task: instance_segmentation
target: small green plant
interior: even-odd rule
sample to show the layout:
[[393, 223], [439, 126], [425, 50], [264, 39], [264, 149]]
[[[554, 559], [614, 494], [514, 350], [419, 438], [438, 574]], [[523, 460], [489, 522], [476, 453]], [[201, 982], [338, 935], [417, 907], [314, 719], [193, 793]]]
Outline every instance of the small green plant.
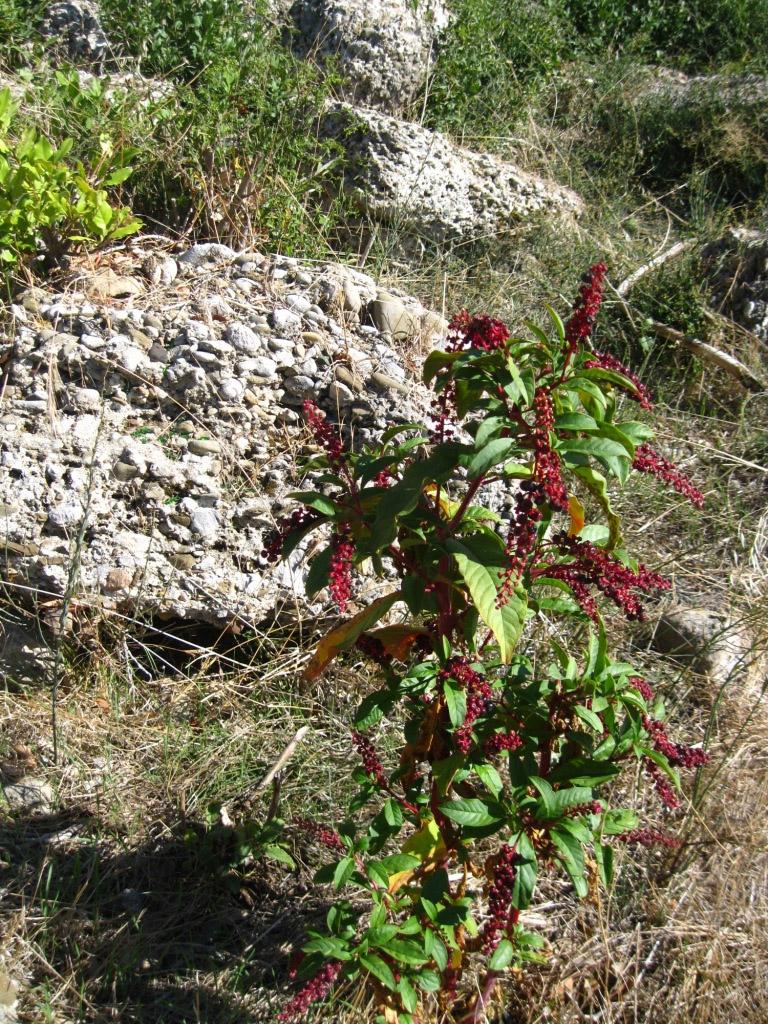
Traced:
[[123, 182], [132, 170], [126, 166], [112, 167], [112, 145], [105, 139], [102, 144], [102, 159], [94, 166], [87, 169], [78, 161], [71, 163], [68, 159], [73, 143], [71, 139], [65, 139], [56, 147], [33, 127], [25, 129], [19, 138], [12, 138], [10, 131], [17, 108], [7, 87], [0, 92], [0, 264], [5, 271], [24, 260], [41, 256], [47, 268], [55, 266], [69, 253], [80, 247], [89, 248], [135, 233], [142, 225], [127, 208], [111, 205], [106, 188]]
[[[434, 352], [425, 360], [424, 381], [434, 389], [434, 425], [409, 424], [388, 429], [376, 449], [353, 454], [316, 407], [307, 402], [304, 412], [323, 453], [311, 463], [324, 490], [294, 494], [302, 506], [281, 524], [264, 553], [271, 559], [290, 553], [309, 532], [330, 527], [330, 540], [310, 566], [306, 584], [310, 596], [327, 586], [343, 613], [351, 599], [350, 570], [366, 562], [381, 580], [400, 582], [320, 640], [304, 675], [311, 683], [341, 651], [355, 647], [376, 665], [382, 684], [357, 707], [352, 742], [361, 761], [346, 818], [332, 827], [302, 818], [293, 825], [333, 853], [333, 859], [315, 874], [317, 884], [331, 884], [340, 896], [327, 915], [327, 931], [311, 931], [297, 975], [306, 984], [276, 1019], [296, 1020], [339, 979], [364, 979], [379, 1005], [378, 1024], [412, 1024], [437, 1019], [476, 1024], [492, 1014], [497, 981], [527, 962], [543, 960], [543, 939], [523, 926], [520, 915], [532, 902], [540, 873], [563, 870], [581, 898], [611, 883], [616, 842], [677, 845], [672, 835], [641, 827], [633, 809], [611, 806], [611, 783], [638, 762], [666, 806], [677, 807], [678, 768], [705, 765], [705, 751], [670, 741], [662, 707], [648, 683], [630, 664], [611, 658], [598, 598], [606, 599], [631, 619], [643, 619], [642, 594], [669, 586], [662, 576], [639, 564], [624, 548], [607, 481], [624, 484], [632, 471], [652, 474], [700, 506], [704, 498], [651, 444], [653, 430], [644, 420], [627, 417], [627, 406], [652, 409], [646, 389], [624, 365], [587, 344], [601, 299], [605, 266], [597, 263], [585, 278], [573, 314], [566, 325], [550, 307], [551, 333], [529, 323], [530, 338], [514, 338], [500, 320], [463, 314], [453, 320], [447, 350]], [[386, 769], [367, 731], [385, 719], [398, 736], [395, 764]], [[484, 504], [481, 498], [500, 486], [512, 489], [515, 503], [506, 521]], [[404, 609], [399, 622], [374, 628], [396, 605]], [[558, 618], [572, 629], [545, 627]]]

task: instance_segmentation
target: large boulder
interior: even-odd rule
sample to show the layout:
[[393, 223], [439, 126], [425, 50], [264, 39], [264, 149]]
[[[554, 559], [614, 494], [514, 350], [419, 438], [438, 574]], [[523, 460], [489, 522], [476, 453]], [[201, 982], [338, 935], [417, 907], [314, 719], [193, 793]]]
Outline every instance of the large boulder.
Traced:
[[358, 206], [370, 219], [399, 227], [404, 235], [413, 235], [432, 243], [466, 241], [503, 232], [516, 222], [542, 212], [557, 215], [577, 216], [583, 205], [574, 192], [545, 181], [496, 156], [476, 153], [457, 146], [442, 134], [376, 112], [338, 103], [329, 106], [324, 119], [324, 131], [342, 142], [347, 154], [346, 192], [356, 198]]
[[408, 0], [296, 0], [290, 12], [297, 31], [294, 45], [298, 52], [314, 58], [330, 58], [336, 61], [343, 78], [342, 94], [348, 101], [399, 114], [411, 104], [426, 81], [430, 65], [434, 61], [438, 33], [448, 25], [450, 16], [440, 0], [422, 0], [418, 4]]
[[763, 343], [768, 343], [768, 233], [741, 228], [728, 230], [721, 238], [708, 244], [702, 251], [702, 262], [710, 284], [709, 302], [712, 308], [724, 313], [736, 322], [757, 336]]
[[100, 65], [111, 55], [111, 48], [102, 27], [97, 7], [89, 0], [60, 0], [48, 6], [38, 29], [40, 34], [56, 48], [60, 49], [69, 61]]
[[[114, 261], [107, 291], [85, 264], [60, 293], [31, 288], [12, 305], [13, 329], [0, 343], [0, 358], [12, 352], [0, 421], [0, 509], [3, 515], [6, 582], [22, 595], [37, 594], [40, 615], [55, 626], [62, 615], [62, 597], [75, 588], [68, 610], [73, 624], [84, 613], [162, 615], [225, 627], [313, 609], [304, 596], [306, 544], [285, 563], [271, 566], [261, 553], [275, 524], [293, 504], [285, 495], [305, 483], [297, 475], [298, 456], [308, 441], [300, 406], [309, 397], [341, 424], [352, 444], [371, 443], [388, 425], [425, 420], [430, 396], [413, 377], [413, 348], [443, 324], [411, 297], [383, 291], [363, 272], [337, 264], [304, 266], [295, 260], [199, 244], [178, 258], [146, 252], [140, 244]], [[121, 286], [142, 272], [155, 284], [151, 291]], [[17, 652], [25, 646], [15, 635], [0, 637]]]

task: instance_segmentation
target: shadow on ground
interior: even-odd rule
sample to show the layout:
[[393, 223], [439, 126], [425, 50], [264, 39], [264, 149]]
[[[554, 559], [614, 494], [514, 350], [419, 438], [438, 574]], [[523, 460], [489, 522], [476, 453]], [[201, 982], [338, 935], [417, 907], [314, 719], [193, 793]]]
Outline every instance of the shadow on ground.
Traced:
[[298, 873], [259, 860], [242, 878], [222, 867], [209, 871], [198, 858], [196, 843], [186, 838], [182, 827], [157, 820], [143, 838], [118, 833], [88, 811], [12, 818], [0, 815], [0, 916], [5, 923], [0, 948], [5, 966], [25, 985], [18, 1008], [18, 1021], [135, 1022], [139, 1024], [260, 1024], [269, 1020], [285, 999], [288, 957], [323, 908], [309, 900]]

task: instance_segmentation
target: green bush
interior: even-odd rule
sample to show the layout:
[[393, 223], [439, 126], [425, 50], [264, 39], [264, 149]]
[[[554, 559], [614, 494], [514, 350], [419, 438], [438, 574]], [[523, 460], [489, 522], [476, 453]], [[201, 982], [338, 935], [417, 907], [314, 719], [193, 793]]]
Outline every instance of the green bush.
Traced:
[[141, 225], [128, 208], [111, 204], [106, 188], [124, 182], [132, 168], [114, 165], [112, 145], [106, 140], [102, 143], [101, 160], [86, 169], [82, 162], [69, 159], [74, 141], [65, 138], [57, 147], [34, 128], [28, 127], [16, 138], [10, 133], [17, 107], [11, 100], [10, 89], [0, 90], [0, 265], [6, 271], [21, 261], [40, 256], [47, 268], [63, 260], [66, 254], [81, 247], [88, 248], [135, 233]]

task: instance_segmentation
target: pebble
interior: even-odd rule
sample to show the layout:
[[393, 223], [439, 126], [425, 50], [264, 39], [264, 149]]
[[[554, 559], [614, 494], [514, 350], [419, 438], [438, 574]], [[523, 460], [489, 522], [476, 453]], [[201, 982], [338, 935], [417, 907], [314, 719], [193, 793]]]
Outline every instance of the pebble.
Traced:
[[129, 482], [139, 475], [139, 468], [124, 461], [117, 461], [113, 467], [113, 475], [119, 482]]
[[235, 322], [228, 325], [225, 334], [226, 339], [230, 342], [236, 351], [248, 355], [254, 356], [262, 351], [262, 345], [259, 336], [250, 328], [244, 324]]
[[191, 513], [190, 522], [190, 528], [192, 532], [198, 536], [205, 542], [209, 543], [216, 539], [219, 532], [220, 525], [218, 516], [214, 510], [206, 507], [198, 507]]
[[312, 378], [298, 373], [297, 375], [286, 378], [284, 382], [284, 388], [287, 394], [295, 396], [303, 399], [313, 396], [315, 389], [315, 383]]
[[301, 316], [288, 309], [278, 308], [273, 313], [271, 317], [271, 326], [277, 331], [282, 334], [288, 334], [297, 331], [301, 325]]
[[211, 439], [190, 439], [188, 447], [188, 451], [192, 454], [200, 456], [219, 454], [221, 451], [221, 445], [218, 441]]
[[260, 356], [249, 361], [249, 368], [248, 372], [258, 377], [265, 378], [270, 378], [276, 375], [277, 369], [277, 362], [266, 357]]
[[244, 390], [244, 384], [235, 378], [231, 378], [223, 381], [219, 389], [219, 395], [224, 401], [231, 402], [238, 402], [242, 397]]
[[301, 294], [287, 294], [283, 300], [288, 308], [298, 314], [306, 313], [311, 308], [311, 302], [307, 297]]

